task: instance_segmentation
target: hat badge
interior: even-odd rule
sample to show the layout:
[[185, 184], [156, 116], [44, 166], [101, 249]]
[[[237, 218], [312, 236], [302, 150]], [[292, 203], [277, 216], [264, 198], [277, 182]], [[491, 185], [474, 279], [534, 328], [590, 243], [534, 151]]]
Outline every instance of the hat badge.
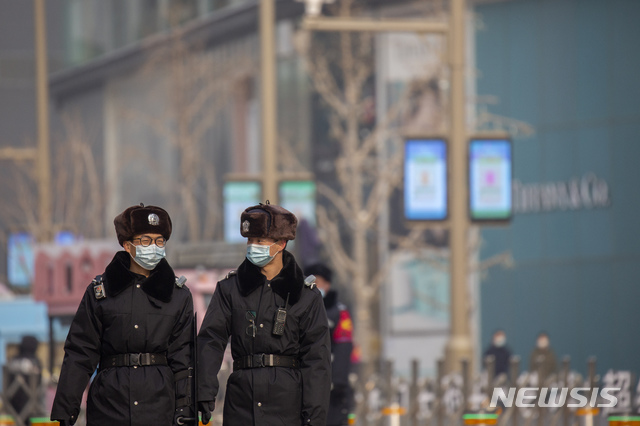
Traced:
[[160, 220], [158, 215], [154, 213], [150, 213], [152, 214], [149, 214], [148, 219], [149, 224], [155, 226], [159, 225]]
[[242, 231], [245, 233], [249, 232], [250, 224], [251, 223], [247, 220], [245, 220], [242, 224]]

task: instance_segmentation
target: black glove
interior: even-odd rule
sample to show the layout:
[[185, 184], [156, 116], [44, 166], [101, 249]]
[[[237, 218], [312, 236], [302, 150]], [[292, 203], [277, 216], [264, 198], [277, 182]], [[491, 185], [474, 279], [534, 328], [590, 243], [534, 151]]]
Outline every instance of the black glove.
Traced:
[[201, 414], [201, 420], [203, 425], [207, 425], [211, 418], [212, 412], [215, 408], [215, 401], [199, 401], [197, 405], [198, 406], [198, 410]]
[[73, 426], [76, 422], [78, 418], [79, 411], [77, 410], [71, 415], [70, 419], [66, 420], [54, 419], [50, 419], [53, 421], [58, 421], [60, 424], [60, 426]]

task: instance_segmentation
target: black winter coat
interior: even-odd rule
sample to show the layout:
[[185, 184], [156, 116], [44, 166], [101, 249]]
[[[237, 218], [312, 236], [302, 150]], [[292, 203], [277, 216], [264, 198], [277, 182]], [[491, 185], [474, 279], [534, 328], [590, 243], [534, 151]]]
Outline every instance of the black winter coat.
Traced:
[[353, 405], [353, 391], [350, 386], [348, 377], [351, 371], [351, 354], [353, 349], [352, 334], [352, 320], [346, 306], [338, 301], [338, 293], [331, 289], [324, 298], [324, 304], [328, 318], [331, 336], [332, 368], [332, 386], [328, 416], [327, 426], [348, 425], [348, 416]]
[[483, 358], [487, 358], [488, 356], [493, 355], [495, 362], [495, 369], [494, 373], [496, 376], [503, 373], [507, 375], [509, 374], [509, 363], [511, 355], [511, 351], [508, 347], [504, 346], [499, 347], [492, 344], [485, 352]]
[[101, 367], [91, 383], [87, 403], [87, 426], [168, 426], [174, 424], [175, 399], [174, 374], [190, 367], [193, 313], [192, 293], [185, 287], [177, 287], [173, 270], [164, 258], [147, 278], [129, 271], [131, 256], [123, 251], [117, 253], [102, 275], [107, 298], [97, 299], [92, 285], [88, 286], [71, 325], [65, 345], [65, 355], [51, 415], [51, 419], [68, 420], [79, 412], [82, 395], [101, 358], [105, 356], [130, 353], [158, 353], [166, 355], [168, 365]]
[[[300, 361], [300, 368], [268, 367], [235, 370], [228, 379], [223, 414], [224, 426], [248, 426], [252, 425], [287, 426], [303, 425], [324, 426], [326, 422], [331, 380], [330, 339], [327, 319], [319, 289], [305, 286], [303, 274], [290, 253], [283, 251], [283, 270], [269, 284], [258, 267], [245, 259], [236, 273], [219, 282], [206, 313], [198, 338], [198, 400], [213, 401], [218, 391], [217, 374], [220, 368], [226, 346], [230, 337], [232, 357], [236, 360], [248, 355], [265, 353], [295, 357]], [[272, 335], [272, 329], [276, 310], [284, 304], [289, 295], [284, 335]], [[251, 323], [247, 318], [247, 311], [255, 311], [256, 335], [252, 336]]]

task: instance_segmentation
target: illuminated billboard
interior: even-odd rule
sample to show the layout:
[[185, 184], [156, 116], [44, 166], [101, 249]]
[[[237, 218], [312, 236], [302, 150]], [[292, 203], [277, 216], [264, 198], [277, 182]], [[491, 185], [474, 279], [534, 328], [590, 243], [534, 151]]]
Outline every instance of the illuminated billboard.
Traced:
[[408, 221], [442, 220], [446, 219], [448, 215], [447, 176], [447, 143], [442, 139], [409, 139], [405, 141], [404, 172], [404, 216]]
[[512, 145], [509, 139], [487, 139], [475, 138], [470, 140], [469, 145], [469, 211], [470, 219], [476, 221], [509, 221], [512, 214]]

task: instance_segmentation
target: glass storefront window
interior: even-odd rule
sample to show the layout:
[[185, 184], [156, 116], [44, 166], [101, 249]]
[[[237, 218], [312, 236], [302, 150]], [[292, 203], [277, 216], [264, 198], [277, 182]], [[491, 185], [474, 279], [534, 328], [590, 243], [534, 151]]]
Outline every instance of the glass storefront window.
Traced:
[[171, 28], [211, 14], [224, 8], [248, 2], [250, 0], [66, 0], [66, 12], [67, 66], [81, 65], [97, 57], [136, 42], [144, 38]]

